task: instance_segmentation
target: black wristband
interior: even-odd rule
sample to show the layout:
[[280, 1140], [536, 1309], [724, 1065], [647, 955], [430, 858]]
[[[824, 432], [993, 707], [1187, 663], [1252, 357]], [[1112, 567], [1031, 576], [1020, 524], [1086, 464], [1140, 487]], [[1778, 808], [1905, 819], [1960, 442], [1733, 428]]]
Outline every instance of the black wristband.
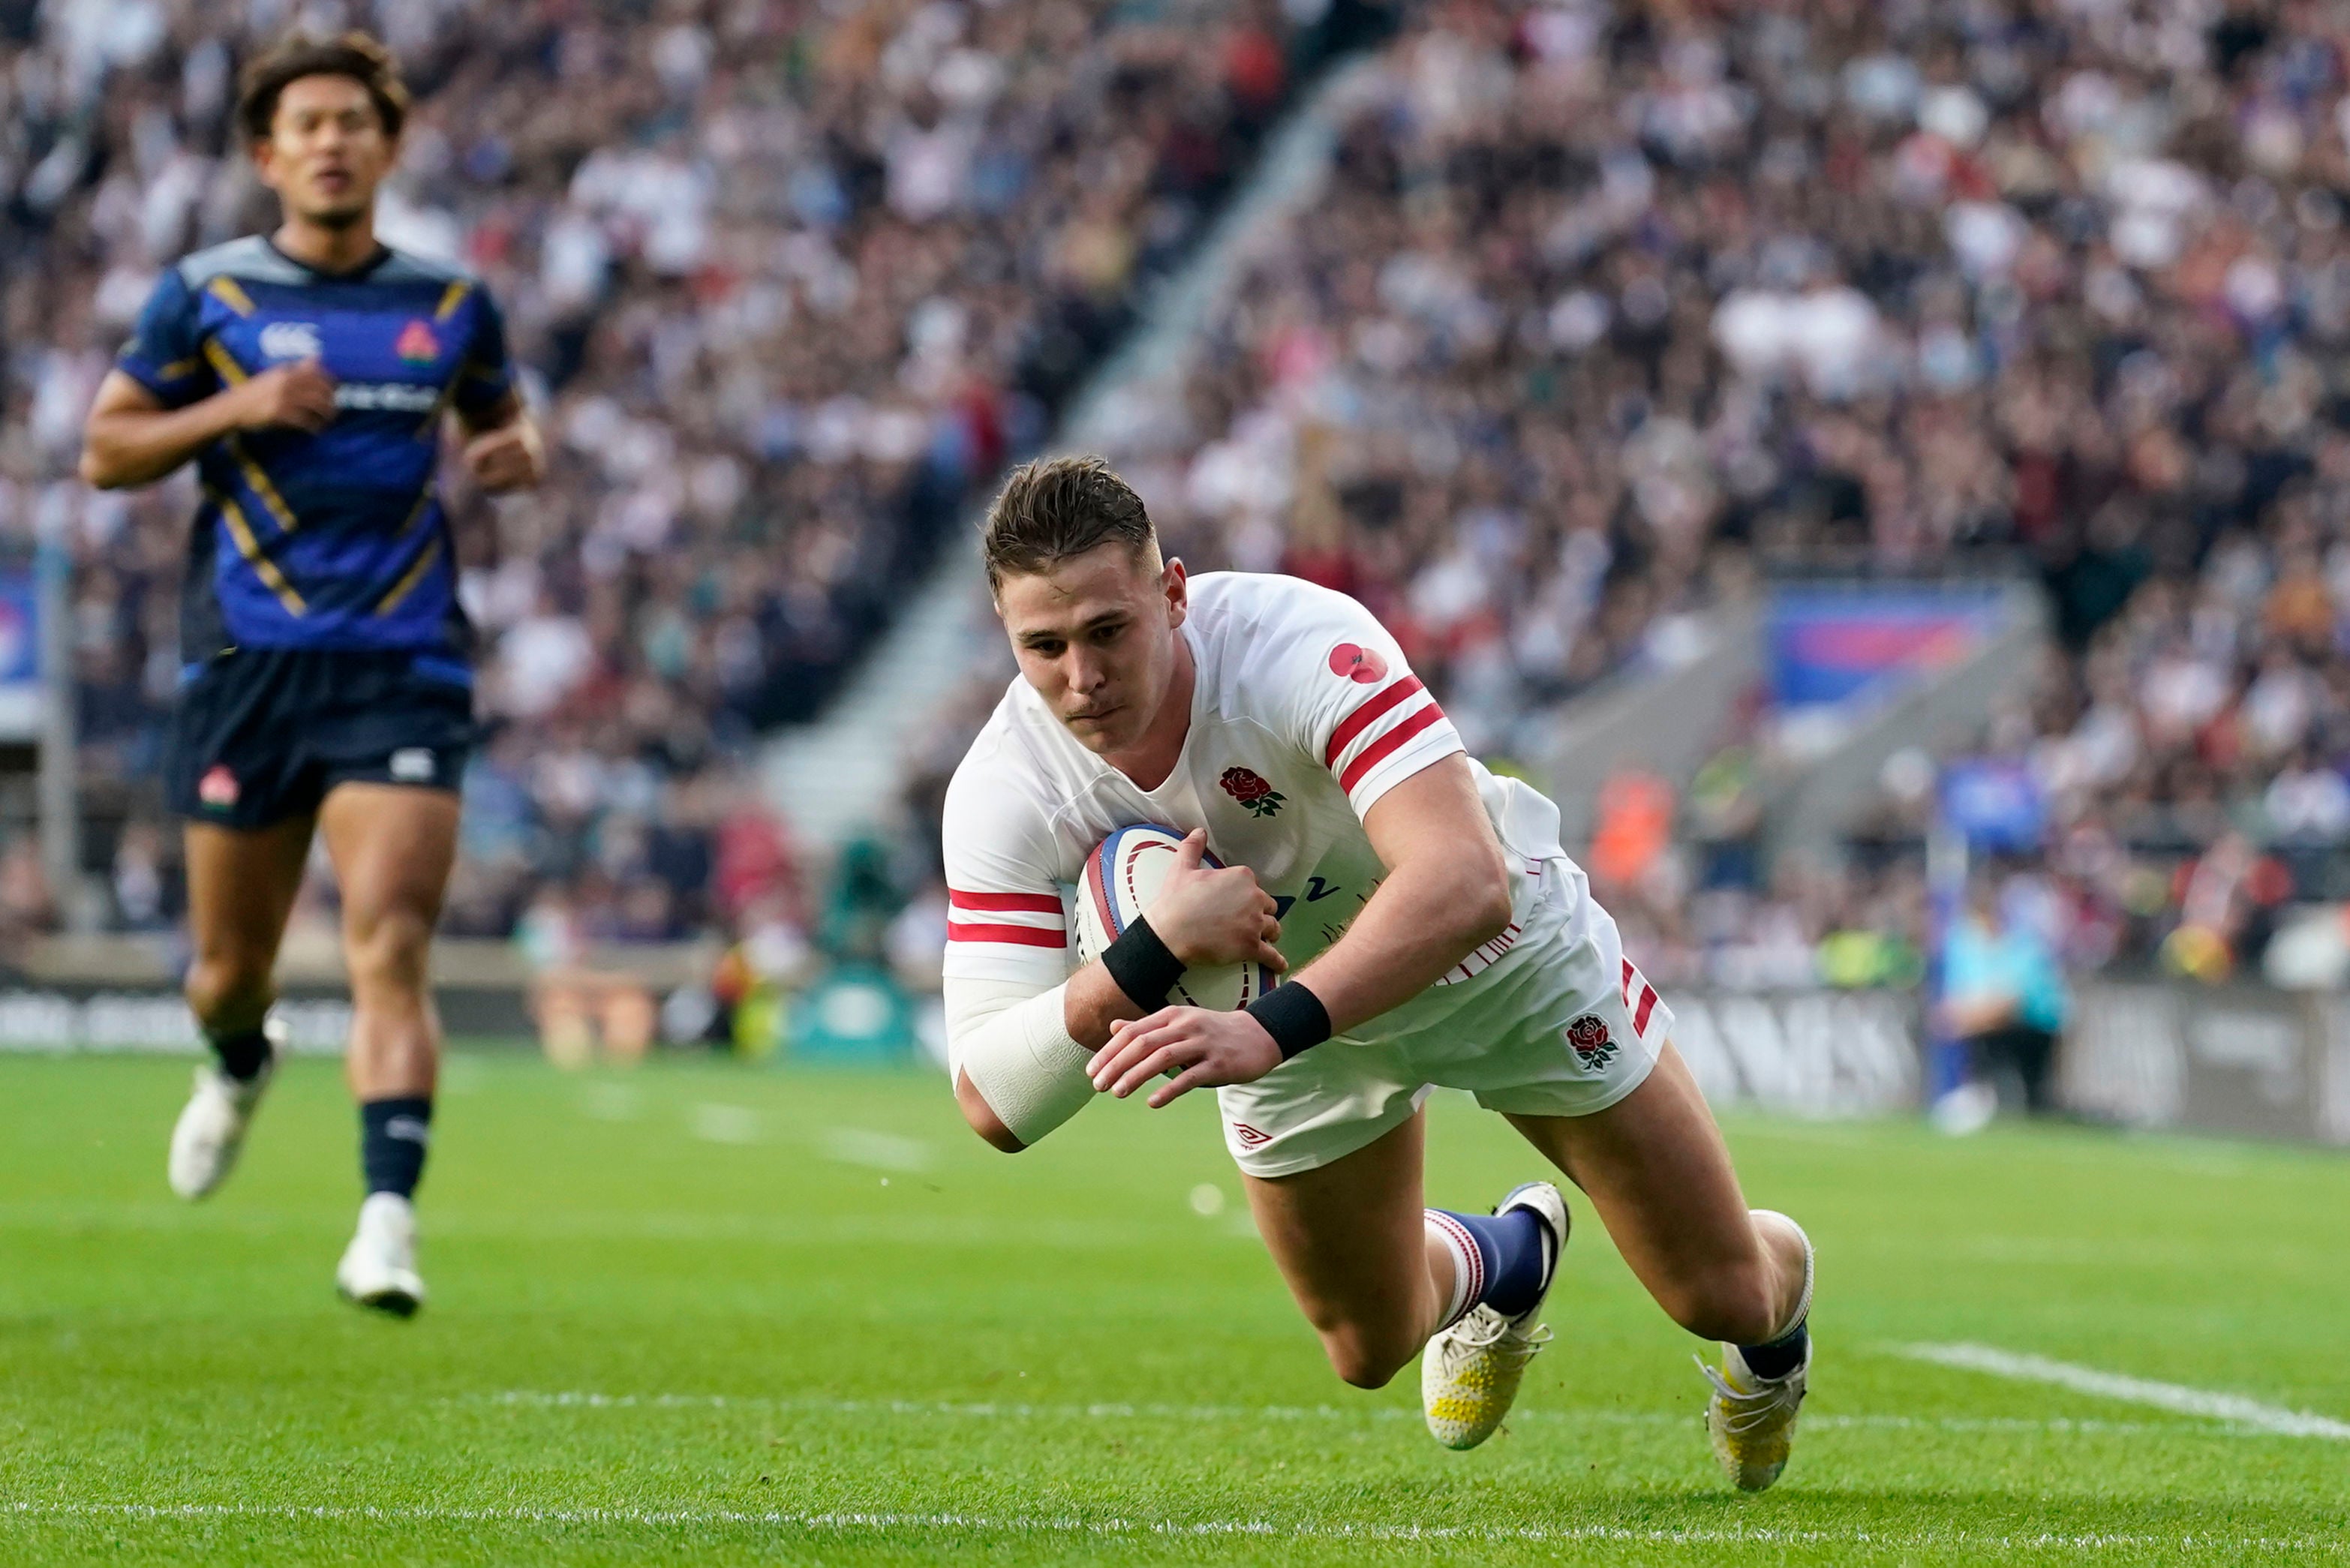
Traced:
[[1329, 1038], [1333, 1032], [1328, 1012], [1315, 993], [1296, 981], [1281, 982], [1245, 1010], [1274, 1039], [1284, 1062]]
[[1145, 919], [1139, 917], [1103, 953], [1100, 961], [1123, 993], [1137, 1005], [1152, 1012], [1165, 1005], [1168, 994], [1186, 967], [1167, 947]]

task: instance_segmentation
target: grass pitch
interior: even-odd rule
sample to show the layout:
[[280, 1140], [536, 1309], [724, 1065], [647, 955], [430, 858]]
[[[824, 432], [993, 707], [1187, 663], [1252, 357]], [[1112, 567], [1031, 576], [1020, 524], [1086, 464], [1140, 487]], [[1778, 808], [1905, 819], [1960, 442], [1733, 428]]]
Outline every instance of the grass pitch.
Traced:
[[[0, 1562], [733, 1563], [1859, 1563], [2350, 1561], [2349, 1158], [2243, 1145], [2033, 1128], [1947, 1143], [1908, 1125], [1731, 1124], [1751, 1199], [1801, 1216], [1821, 1249], [1814, 1394], [1787, 1479], [1760, 1498], [1734, 1494], [1706, 1454], [1691, 1343], [1649, 1305], [1585, 1208], [1551, 1315], [1559, 1342], [1534, 1364], [1509, 1429], [1467, 1456], [1439, 1449], [1418, 1422], [1415, 1372], [1368, 1396], [1335, 1382], [1250, 1230], [1204, 1094], [1163, 1113], [1105, 1104], [1016, 1159], [983, 1148], [930, 1077], [772, 1074], [705, 1066], [566, 1077], [531, 1060], [471, 1056], [451, 1064], [422, 1202], [431, 1305], [411, 1324], [367, 1317], [334, 1299], [330, 1274], [355, 1210], [354, 1117], [330, 1065], [296, 1062], [279, 1081], [234, 1182], [199, 1208], [167, 1195], [162, 1155], [187, 1063], [110, 1058], [0, 1058]], [[1482, 1208], [1536, 1164], [1503, 1123], [1446, 1097], [1432, 1111], [1431, 1198]], [[1916, 1360], [1916, 1346], [1975, 1345], [1973, 1367]]]

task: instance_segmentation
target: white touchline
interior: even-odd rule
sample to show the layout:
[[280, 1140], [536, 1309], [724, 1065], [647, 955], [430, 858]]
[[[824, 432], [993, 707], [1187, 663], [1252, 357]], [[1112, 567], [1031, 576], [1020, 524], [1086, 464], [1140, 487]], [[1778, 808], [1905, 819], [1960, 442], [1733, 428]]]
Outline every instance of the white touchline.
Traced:
[[[1233, 1406], [1115, 1402], [1076, 1403], [972, 1402], [887, 1398], [866, 1399], [712, 1394], [508, 1390], [438, 1401], [443, 1406], [485, 1405], [526, 1409], [667, 1410], [739, 1410], [831, 1416], [934, 1417], [983, 1420], [1116, 1420], [1192, 1422], [1421, 1421], [1419, 1409], [1395, 1406]], [[1971, 1417], [1819, 1412], [1804, 1417], [1805, 1429], [1910, 1429], [1950, 1433], [2118, 1436], [2160, 1435], [2218, 1438], [2265, 1438], [2281, 1435], [2266, 1428], [2185, 1427], [2173, 1424], [2076, 1418]], [[1513, 1420], [1593, 1426], [1693, 1427], [1702, 1419], [1699, 1410], [1521, 1409], [1514, 1411]]]
[[1835, 1544], [1987, 1550], [2145, 1550], [2345, 1555], [2350, 1545], [2338, 1539], [2108, 1532], [1989, 1535], [1956, 1531], [1633, 1527], [1605, 1524], [1540, 1526], [1430, 1525], [1414, 1523], [1286, 1523], [1259, 1520], [1157, 1521], [1035, 1515], [764, 1511], [681, 1506], [531, 1508], [527, 1506], [14, 1502], [0, 1511], [21, 1517], [180, 1520], [237, 1518], [323, 1521], [662, 1526], [781, 1526], [810, 1531], [965, 1531], [1002, 1533], [1196, 1537], [1232, 1536], [1336, 1540], [1516, 1542], [1544, 1543], [1605, 1542], [1661, 1545]]
[[2350, 1423], [2265, 1403], [2243, 1396], [2140, 1378], [1974, 1344], [1888, 1345], [1890, 1352], [1913, 1359], [2019, 1380], [2035, 1382], [2195, 1416], [2220, 1419], [2281, 1435], [2350, 1441]]

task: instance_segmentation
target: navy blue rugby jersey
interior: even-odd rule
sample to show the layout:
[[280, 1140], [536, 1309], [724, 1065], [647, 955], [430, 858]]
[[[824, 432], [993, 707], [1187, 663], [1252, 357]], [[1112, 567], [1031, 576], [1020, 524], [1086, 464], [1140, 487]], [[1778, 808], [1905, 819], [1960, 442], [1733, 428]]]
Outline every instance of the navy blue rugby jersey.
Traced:
[[184, 406], [278, 364], [316, 358], [337, 381], [335, 418], [317, 435], [282, 427], [233, 433], [203, 449], [196, 460], [203, 495], [193, 527], [182, 611], [182, 655], [192, 670], [227, 647], [418, 651], [452, 679], [467, 680], [472, 635], [456, 599], [453, 541], [433, 483], [442, 412], [484, 413], [507, 395], [515, 380], [498, 311], [475, 277], [389, 247], [354, 273], [323, 274], [255, 235], [193, 254], [162, 275], [116, 363], [170, 408]]

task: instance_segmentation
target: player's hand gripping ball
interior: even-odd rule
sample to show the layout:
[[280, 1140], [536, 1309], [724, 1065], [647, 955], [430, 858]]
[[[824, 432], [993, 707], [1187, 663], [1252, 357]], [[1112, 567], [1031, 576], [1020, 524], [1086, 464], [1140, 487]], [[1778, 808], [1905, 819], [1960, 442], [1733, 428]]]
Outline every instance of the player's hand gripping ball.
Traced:
[[[1120, 1023], [1087, 1068], [1098, 1089], [1124, 1096], [1161, 1073], [1171, 1077], [1148, 1101], [1156, 1109], [1194, 1086], [1250, 1081], [1279, 1064], [1279, 1051], [1263, 1028], [1241, 1011], [1275, 984], [1285, 962], [1271, 944], [1279, 933], [1271, 900], [1244, 872], [1233, 877], [1200, 842], [1163, 826], [1140, 825], [1114, 831], [1088, 857], [1076, 909], [1079, 960], [1089, 962], [1146, 912], [1153, 929], [1179, 957], [1243, 955], [1238, 961], [1196, 962], [1183, 971], [1169, 996], [1170, 1006], [1143, 1019]], [[1213, 881], [1194, 876], [1201, 867], [1219, 874]]]
[[[1227, 1012], [1246, 1007], [1270, 989], [1285, 962], [1271, 945], [1279, 929], [1271, 901], [1245, 870], [1228, 872], [1212, 854], [1172, 828], [1148, 824], [1118, 828], [1101, 842], [1087, 858], [1076, 911], [1080, 963], [1095, 961], [1138, 919], [1149, 913], [1152, 929], [1173, 953], [1190, 964], [1169, 994], [1170, 1002]], [[1188, 875], [1201, 868], [1221, 874], [1212, 879]]]

